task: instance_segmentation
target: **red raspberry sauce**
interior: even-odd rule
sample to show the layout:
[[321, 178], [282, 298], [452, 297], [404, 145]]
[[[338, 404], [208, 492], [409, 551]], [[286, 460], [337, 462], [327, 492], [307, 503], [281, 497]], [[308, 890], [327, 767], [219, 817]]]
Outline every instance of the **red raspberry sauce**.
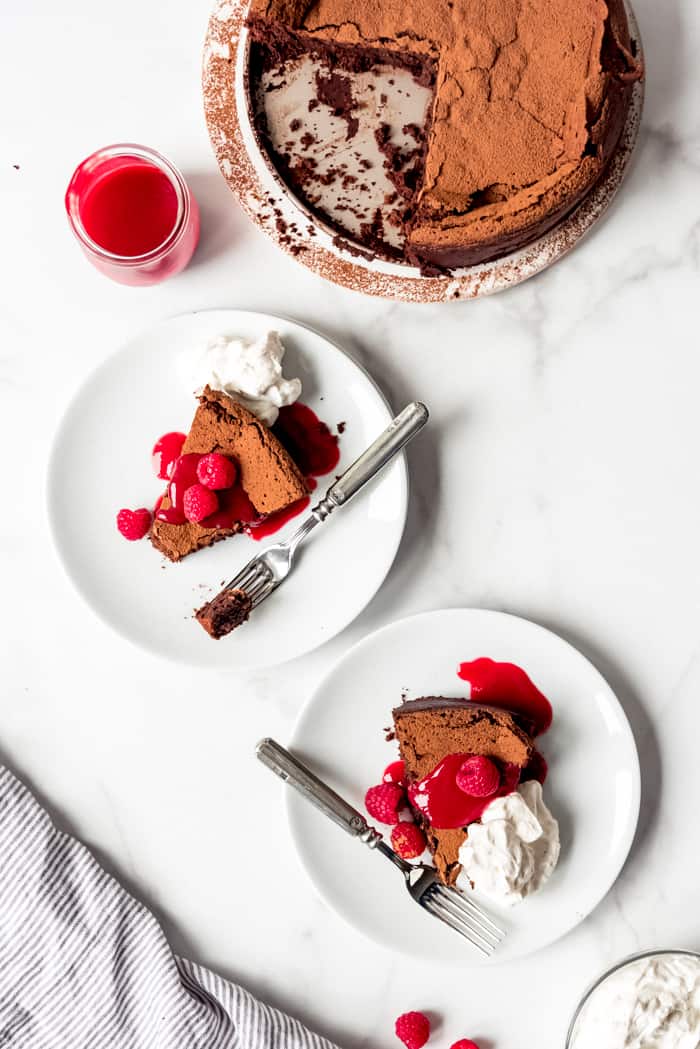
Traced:
[[[201, 456], [195, 452], [179, 456], [174, 465], [167, 491], [172, 506], [168, 508], [157, 508], [155, 515], [159, 520], [169, 523], [181, 525], [187, 523], [184, 511], [184, 494], [189, 487], [198, 483], [197, 466]], [[218, 492], [219, 509], [200, 523], [204, 528], [232, 528], [236, 522], [252, 524], [259, 520], [259, 516], [242, 487], [236, 485], [229, 489]]]
[[488, 658], [480, 658], [473, 661], [461, 663], [457, 672], [459, 678], [470, 683], [471, 688], [470, 699], [477, 703], [505, 709], [517, 716], [530, 735], [536, 736], [546, 732], [552, 721], [552, 708], [550, 703], [521, 668], [514, 664], [506, 662], [497, 662]]
[[[519, 782], [534, 779], [544, 784], [547, 774], [547, 762], [536, 749], [527, 767], [521, 770], [517, 766], [508, 764], [501, 767], [501, 785], [495, 793], [485, 798], [471, 797], [457, 786], [457, 774], [464, 761], [472, 755], [457, 753], [448, 755], [422, 780], [408, 787], [409, 797], [415, 808], [424, 813], [432, 825], [438, 829], [461, 828], [480, 819], [487, 805], [496, 797], [503, 796], [515, 790]], [[471, 685], [470, 699], [476, 703], [507, 710], [521, 723], [529, 735], [536, 736], [546, 732], [552, 721], [552, 708], [550, 703], [520, 667], [512, 663], [500, 662], [485, 657], [461, 663], [457, 672], [459, 677]]]
[[321, 476], [331, 472], [338, 464], [340, 454], [337, 436], [332, 434], [327, 425], [318, 418], [311, 408], [299, 402], [280, 408], [278, 419], [272, 430], [292, 457], [302, 473], [308, 476]]
[[175, 189], [166, 174], [153, 164], [134, 157], [132, 163], [124, 163], [98, 178], [85, 191], [80, 203], [80, 217], [88, 236], [102, 248], [118, 256], [133, 258], [149, 253], [164, 243], [174, 229], [178, 215], [178, 202]]
[[153, 448], [152, 453], [153, 468], [159, 478], [166, 480], [170, 478], [173, 465], [180, 455], [186, 438], [185, 434], [178, 432], [169, 432], [158, 439]]
[[470, 755], [465, 752], [447, 755], [426, 777], [416, 783], [409, 785], [408, 794], [412, 805], [426, 816], [435, 829], [462, 828], [478, 820], [488, 805], [494, 798], [507, 795], [515, 790], [520, 780], [520, 769], [514, 764], [504, 764], [501, 773], [501, 785], [490, 797], [471, 797], [457, 786], [457, 774], [461, 766]]

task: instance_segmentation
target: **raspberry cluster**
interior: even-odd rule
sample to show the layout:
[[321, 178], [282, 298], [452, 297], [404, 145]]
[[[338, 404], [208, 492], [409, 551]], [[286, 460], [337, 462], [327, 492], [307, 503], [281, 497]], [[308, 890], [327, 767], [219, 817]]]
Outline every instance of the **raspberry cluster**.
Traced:
[[[402, 761], [395, 761], [386, 768], [383, 774], [381, 783], [369, 788], [365, 796], [365, 806], [370, 816], [379, 822], [392, 826], [391, 843], [395, 852], [404, 859], [415, 859], [425, 851], [426, 843], [423, 833], [411, 817], [406, 794], [406, 785], [404, 765]], [[406, 819], [399, 816], [402, 811], [406, 812]]]
[[[426, 1015], [417, 1011], [410, 1011], [399, 1016], [395, 1022], [395, 1032], [397, 1036], [407, 1049], [421, 1049], [428, 1042], [430, 1035], [430, 1021]], [[460, 1039], [452, 1044], [451, 1049], [480, 1049], [475, 1043], [468, 1039]]]
[[[201, 522], [215, 513], [219, 508], [219, 500], [216, 492], [234, 487], [237, 480], [238, 472], [235, 461], [219, 453], [201, 455], [196, 467], [197, 483], [191, 485], [184, 491], [182, 507], [186, 520], [195, 523]], [[148, 534], [152, 521], [152, 512], [145, 508], [134, 510], [123, 508], [117, 513], [117, 529], [127, 539], [132, 541], [141, 539]], [[159, 476], [163, 475], [163, 468], [171, 478], [180, 459], [176, 458], [168, 461], [166, 468], [159, 467]]]

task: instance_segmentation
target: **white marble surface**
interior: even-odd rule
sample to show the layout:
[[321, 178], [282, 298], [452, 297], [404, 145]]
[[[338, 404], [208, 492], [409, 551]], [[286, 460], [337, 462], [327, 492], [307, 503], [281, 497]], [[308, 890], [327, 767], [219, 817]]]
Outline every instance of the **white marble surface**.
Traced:
[[[124, 0], [119, 4], [9, 0], [2, 12], [0, 192], [3, 204], [0, 382], [2, 442], [6, 451], [0, 553], [4, 595], [1, 649], [0, 750], [5, 760], [37, 788], [63, 821], [157, 909], [178, 948], [294, 1011], [348, 1048], [393, 1046], [392, 1018], [406, 1008], [426, 1008], [443, 1018], [434, 1049], [470, 1035], [485, 1049], [561, 1049], [570, 1012], [587, 982], [603, 965], [640, 946], [700, 946], [697, 905], [697, 716], [700, 687], [700, 524], [697, 300], [700, 289], [700, 12], [694, 0], [636, 0], [649, 64], [646, 113], [640, 148], [623, 193], [600, 228], [551, 272], [500, 298], [450, 306], [404, 306], [365, 299], [323, 283], [270, 245], [239, 212], [214, 167], [202, 116], [197, 80], [209, 0]], [[124, 645], [83, 607], [54, 558], [46, 531], [43, 482], [48, 450], [66, 400], [90, 368], [134, 332], [169, 313], [220, 305], [268, 309], [309, 321], [342, 342], [369, 367], [396, 405], [415, 395], [430, 402], [434, 423], [410, 454], [413, 491], [407, 534], [387, 584], [362, 617], [343, 635], [307, 659], [255, 676], [209, 676], [162, 664]], [[636, 732], [644, 775], [643, 814], [634, 852], [614, 891], [576, 932], [534, 959], [475, 975], [395, 958], [364, 940], [323, 907], [293, 860], [277, 783], [253, 763], [252, 744], [265, 733], [284, 740], [314, 683], [351, 642], [399, 615], [444, 605], [483, 605], [522, 613], [561, 632], [593, 659], [618, 691]], [[125, 289], [92, 272], [70, 237], [62, 208], [62, 192], [75, 163], [99, 144], [127, 139], [153, 144], [183, 167], [203, 206], [203, 239], [194, 263], [183, 276], [155, 289]], [[259, 849], [271, 856], [245, 888]]]

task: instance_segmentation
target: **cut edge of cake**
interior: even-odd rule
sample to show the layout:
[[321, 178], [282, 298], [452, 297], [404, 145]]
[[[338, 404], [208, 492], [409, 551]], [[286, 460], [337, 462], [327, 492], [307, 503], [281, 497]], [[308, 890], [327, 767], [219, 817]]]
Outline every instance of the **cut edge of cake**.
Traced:
[[[345, 78], [357, 73], [370, 72], [383, 66], [405, 71], [420, 85], [431, 91], [432, 99], [422, 124], [416, 126], [414, 149], [403, 164], [401, 156], [388, 140], [389, 125], [378, 121], [375, 136], [379, 151], [383, 155], [385, 175], [401, 200], [403, 211], [401, 228], [406, 240], [402, 250], [391, 246], [369, 220], [363, 226], [361, 240], [311, 200], [304, 190], [304, 178], [311, 175], [302, 160], [294, 170], [272, 143], [261, 96], [254, 101], [253, 121], [258, 138], [286, 183], [317, 221], [330, 229], [349, 251], [352, 244], [357, 244], [357, 252], [394, 260], [410, 257], [409, 238], [416, 218], [435, 100], [435, 87], [438, 73], [437, 56], [427, 41], [424, 48], [406, 49], [385, 41], [371, 41], [360, 45], [323, 37], [263, 15], [250, 12], [247, 22], [252, 41], [250, 79], [252, 85], [260, 84], [263, 70], [275, 65], [282, 69], [287, 63], [306, 57], [327, 68], [330, 77]], [[351, 112], [345, 113], [341, 104], [333, 112], [350, 120]]]

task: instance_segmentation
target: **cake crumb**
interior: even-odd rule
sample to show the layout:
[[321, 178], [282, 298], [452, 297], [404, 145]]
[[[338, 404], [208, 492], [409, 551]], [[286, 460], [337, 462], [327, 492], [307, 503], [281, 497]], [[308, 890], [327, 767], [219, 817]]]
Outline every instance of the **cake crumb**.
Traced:
[[195, 611], [195, 617], [202, 627], [213, 639], [218, 640], [232, 632], [235, 628], [243, 624], [249, 617], [252, 610], [252, 602], [250, 596], [242, 589], [230, 588], [222, 591], [200, 609]]

